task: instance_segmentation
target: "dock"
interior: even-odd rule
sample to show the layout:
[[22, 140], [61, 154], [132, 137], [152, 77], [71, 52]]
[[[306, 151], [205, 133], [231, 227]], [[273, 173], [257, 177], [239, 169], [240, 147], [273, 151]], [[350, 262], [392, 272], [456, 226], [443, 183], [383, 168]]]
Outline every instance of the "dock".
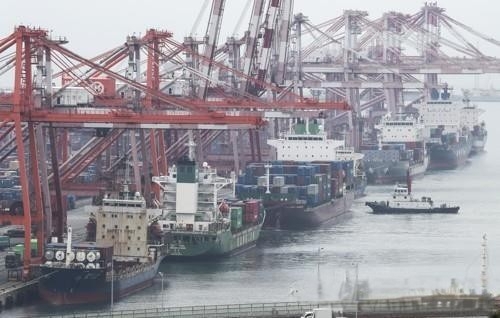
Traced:
[[77, 318], [118, 317], [125, 318], [132, 317], [136, 318], [167, 317], [186, 318], [190, 317], [225, 318], [248, 317], [277, 318], [296, 318], [315, 308], [332, 308], [336, 316], [340, 314], [344, 317], [375, 318], [388, 317], [397, 317], [402, 318], [411, 317], [488, 317], [497, 310], [494, 297], [476, 295], [472, 296], [446, 295], [433, 295], [431, 296], [407, 297], [388, 299], [376, 299], [345, 302], [341, 301], [330, 302], [326, 301], [320, 302], [287, 302], [265, 303], [216, 305], [181, 307], [165, 307], [105, 312], [78, 313], [63, 315], [40, 316], [47, 318], [63, 318], [70, 317]]
[[3, 309], [8, 309], [15, 305], [22, 305], [26, 301], [37, 297], [38, 291], [37, 289], [38, 279], [34, 279], [26, 282], [20, 281], [11, 281], [3, 282], [0, 286], [0, 311]]

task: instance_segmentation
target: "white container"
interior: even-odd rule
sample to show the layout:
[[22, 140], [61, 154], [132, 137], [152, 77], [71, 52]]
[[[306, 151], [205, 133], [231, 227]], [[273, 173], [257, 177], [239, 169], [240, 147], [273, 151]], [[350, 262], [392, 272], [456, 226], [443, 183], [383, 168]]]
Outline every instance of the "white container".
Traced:
[[284, 186], [285, 184], [285, 177], [283, 176], [275, 176], [273, 179], [273, 185], [278, 186]]
[[311, 184], [307, 186], [307, 194], [314, 195], [318, 194], [319, 192], [319, 188], [317, 184]]
[[257, 185], [260, 186], [267, 186], [267, 177], [265, 176], [261, 176], [257, 178]]

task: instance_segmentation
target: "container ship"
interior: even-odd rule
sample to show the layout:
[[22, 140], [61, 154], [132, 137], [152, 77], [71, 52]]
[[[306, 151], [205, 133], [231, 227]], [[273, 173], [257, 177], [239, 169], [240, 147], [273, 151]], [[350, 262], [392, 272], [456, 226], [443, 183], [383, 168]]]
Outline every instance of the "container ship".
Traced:
[[420, 116], [426, 128], [425, 135], [430, 155], [429, 169], [454, 169], [465, 164], [471, 151], [473, 142], [470, 123], [478, 113], [478, 109], [473, 109], [458, 102], [452, 102], [449, 98], [450, 95], [446, 89], [440, 95], [437, 93], [431, 94], [431, 100], [423, 103], [414, 105], [418, 110]]
[[361, 147], [361, 151], [364, 155], [364, 162], [366, 175], [369, 184], [386, 184], [398, 182], [402, 182], [406, 180], [408, 170], [412, 178], [424, 174], [427, 169], [429, 162], [429, 158], [424, 137], [424, 125], [419, 122], [416, 117], [409, 114], [398, 114], [393, 117], [388, 115], [382, 118], [380, 124], [374, 127], [379, 131], [377, 138], [377, 145], [374, 141], [371, 145], [365, 144]]
[[[363, 155], [354, 153], [352, 149], [345, 148], [343, 140], [328, 139], [319, 121], [312, 122], [299, 120], [293, 127], [293, 131], [286, 133], [279, 139], [268, 140], [268, 144], [276, 148], [278, 160], [266, 163], [251, 163], [245, 168], [245, 173], [239, 176], [235, 194], [241, 199], [262, 199], [267, 215], [264, 224], [265, 228], [292, 229], [302, 229], [313, 228], [328, 220], [334, 219], [339, 216], [348, 212], [353, 202], [355, 191], [355, 177]], [[337, 152], [341, 150], [345, 153], [341, 155]], [[347, 160], [350, 155], [353, 159]]]
[[333, 162], [337, 161], [346, 162], [345, 168], [349, 170], [348, 177], [353, 177], [349, 179], [348, 189], [354, 191], [355, 198], [361, 197], [365, 195], [364, 191], [367, 185], [367, 180], [364, 167], [364, 154], [355, 151], [353, 147], [347, 147], [344, 139], [334, 139], [328, 138], [325, 128], [324, 119], [320, 118], [311, 121], [307, 120], [297, 119], [289, 132], [282, 134], [281, 138], [268, 140], [268, 144], [276, 149], [276, 159], [280, 160], [298, 162]]
[[471, 155], [477, 154], [483, 152], [486, 144], [487, 138], [487, 131], [484, 122], [480, 122], [482, 123], [473, 126], [472, 135], [472, 140], [473, 138], [472, 144]]
[[234, 178], [224, 178], [217, 175], [217, 171], [206, 163], [199, 168], [191, 155], [181, 159], [171, 168], [166, 176], [153, 177], [153, 182], [157, 184], [162, 190], [161, 198], [162, 214], [156, 222], [156, 232], [166, 239], [170, 258], [210, 258], [230, 255], [242, 252], [256, 245], [265, 217], [265, 211], [261, 200], [235, 200], [234, 195]]
[[159, 265], [166, 253], [165, 246], [150, 235], [150, 224], [159, 213], [158, 209], [146, 209], [146, 200], [138, 193], [130, 193], [126, 187], [116, 198], [106, 197], [102, 199], [102, 204], [91, 217], [92, 230], [95, 231], [96, 240], [92, 242], [84, 242], [73, 244], [71, 228], [68, 228], [67, 243], [48, 243], [45, 249], [44, 262], [40, 265], [41, 275], [39, 282], [39, 294], [45, 302], [55, 305], [67, 305], [110, 302], [121, 298], [152, 285]]
[[461, 120], [464, 126], [471, 128], [472, 148], [471, 146], [470, 156], [484, 151], [487, 139], [487, 132], [485, 122], [480, 120], [480, 115], [484, 113], [484, 110], [479, 108], [476, 104], [470, 103], [469, 95], [464, 94], [463, 102], [465, 105], [462, 109], [462, 113]]
[[[476, 88], [463, 90], [468, 96], [469, 99], [474, 102], [496, 102], [500, 101], [500, 90], [491, 87], [487, 89]], [[455, 99], [460, 99], [460, 97], [458, 96], [454, 96]]]

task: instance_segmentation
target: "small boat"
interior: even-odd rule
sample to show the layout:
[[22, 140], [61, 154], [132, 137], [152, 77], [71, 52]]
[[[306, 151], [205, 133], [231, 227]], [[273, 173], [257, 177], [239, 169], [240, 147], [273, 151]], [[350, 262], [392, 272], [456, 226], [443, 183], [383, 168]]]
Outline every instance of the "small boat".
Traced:
[[429, 197], [423, 197], [420, 199], [413, 197], [411, 191], [411, 181], [409, 177], [406, 185], [396, 184], [393, 194], [387, 201], [379, 201], [365, 202], [365, 205], [369, 206], [373, 211], [374, 214], [400, 214], [429, 213], [458, 213], [459, 206], [443, 203], [437, 204]]

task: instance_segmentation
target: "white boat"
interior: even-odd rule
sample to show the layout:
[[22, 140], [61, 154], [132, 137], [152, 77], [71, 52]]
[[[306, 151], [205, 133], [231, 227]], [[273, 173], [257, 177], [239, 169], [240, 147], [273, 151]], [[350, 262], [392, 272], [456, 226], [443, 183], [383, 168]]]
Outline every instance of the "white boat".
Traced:
[[398, 184], [397, 183], [392, 194], [386, 201], [376, 201], [366, 202], [365, 205], [369, 206], [373, 211], [374, 214], [403, 214], [410, 213], [408, 214], [421, 213], [458, 213], [459, 206], [447, 204], [448, 203], [435, 203], [430, 197], [424, 196], [420, 199], [414, 198], [411, 192], [411, 182], [409, 179], [406, 185]]

